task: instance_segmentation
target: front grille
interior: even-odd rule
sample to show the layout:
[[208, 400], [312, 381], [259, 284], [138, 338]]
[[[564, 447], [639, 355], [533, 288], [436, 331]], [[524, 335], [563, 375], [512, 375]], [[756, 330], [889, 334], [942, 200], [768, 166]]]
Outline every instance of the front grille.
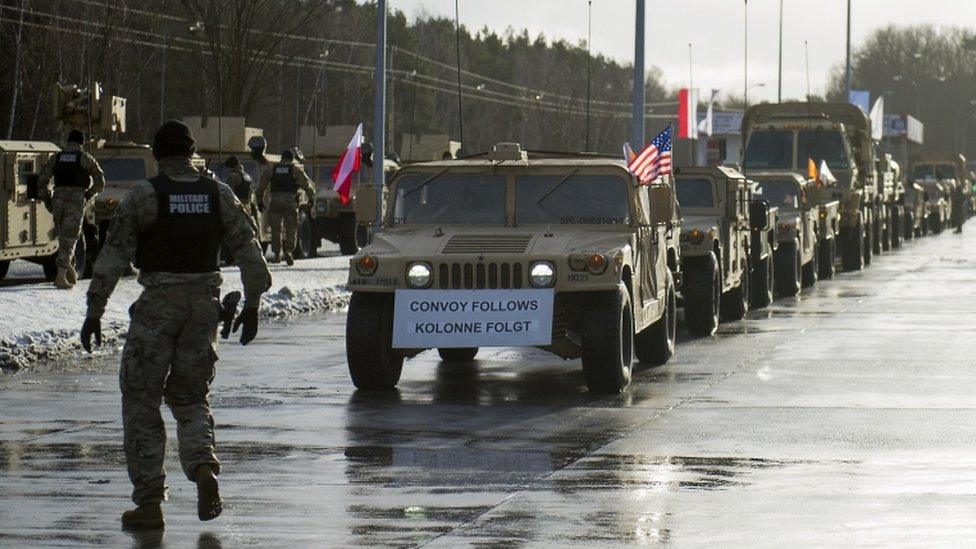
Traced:
[[524, 270], [522, 265], [518, 263], [480, 263], [442, 263], [438, 265], [436, 286], [442, 289], [521, 289], [524, 285]]
[[443, 254], [519, 254], [525, 253], [534, 235], [491, 235], [459, 234], [452, 236], [442, 250]]

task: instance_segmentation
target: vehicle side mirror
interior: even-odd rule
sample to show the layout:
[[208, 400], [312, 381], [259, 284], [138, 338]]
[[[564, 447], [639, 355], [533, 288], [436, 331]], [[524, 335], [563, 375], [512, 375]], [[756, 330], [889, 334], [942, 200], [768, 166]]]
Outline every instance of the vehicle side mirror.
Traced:
[[39, 200], [39, 178], [38, 174], [30, 174], [22, 174], [23, 180], [27, 187], [26, 192], [27, 198], [31, 200]]
[[769, 230], [768, 221], [769, 220], [770, 206], [768, 202], [764, 200], [753, 200], [750, 204], [750, 225], [752, 229], [763, 231]]
[[375, 223], [377, 219], [377, 207], [378, 203], [376, 190], [374, 186], [368, 185], [362, 185], [357, 188], [355, 200], [355, 211], [357, 223], [371, 225]]
[[659, 224], [669, 223], [674, 219], [675, 211], [674, 200], [671, 187], [666, 185], [653, 185], [648, 188], [650, 206], [649, 219], [650, 223], [654, 225]]

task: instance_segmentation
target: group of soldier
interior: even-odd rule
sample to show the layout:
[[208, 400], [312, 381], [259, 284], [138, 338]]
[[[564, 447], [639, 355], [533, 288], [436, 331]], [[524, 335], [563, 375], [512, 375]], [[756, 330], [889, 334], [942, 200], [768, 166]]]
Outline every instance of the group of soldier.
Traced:
[[[136, 508], [122, 513], [122, 525], [129, 528], [163, 528], [164, 520], [160, 504], [166, 497], [164, 463], [166, 432], [159, 408], [165, 402], [178, 422], [179, 457], [184, 475], [197, 486], [199, 519], [209, 521], [223, 510], [217, 480], [221, 465], [214, 453], [214, 421], [208, 401], [209, 387], [215, 373], [217, 329], [220, 319], [230, 317], [234, 333], [241, 329], [240, 343], [246, 345], [257, 335], [260, 296], [271, 287], [271, 276], [257, 235], [256, 212], [266, 209], [271, 228], [274, 259], [292, 265], [297, 230], [298, 192], [314, 193], [310, 180], [289, 150], [263, 174], [255, 196], [251, 191], [251, 179], [237, 158], [228, 158], [228, 184], [221, 183], [212, 172], [194, 167], [195, 141], [188, 125], [172, 119], [161, 126], [152, 143], [152, 152], [158, 162], [159, 174], [139, 182], [121, 201], [95, 263], [87, 296], [87, 312], [81, 331], [81, 345], [88, 351], [102, 343], [101, 317], [120, 278], [135, 265], [143, 292], [129, 310], [130, 324], [123, 348], [120, 371], [125, 456]], [[59, 236], [57, 288], [70, 289], [78, 279], [72, 256], [81, 231], [86, 203], [104, 188], [104, 175], [97, 161], [84, 150], [84, 135], [76, 130], [69, 134], [66, 146], [45, 165], [41, 174], [41, 195], [52, 212]], [[227, 249], [240, 268], [245, 303], [238, 314], [236, 300], [229, 312], [221, 304], [220, 248]]]

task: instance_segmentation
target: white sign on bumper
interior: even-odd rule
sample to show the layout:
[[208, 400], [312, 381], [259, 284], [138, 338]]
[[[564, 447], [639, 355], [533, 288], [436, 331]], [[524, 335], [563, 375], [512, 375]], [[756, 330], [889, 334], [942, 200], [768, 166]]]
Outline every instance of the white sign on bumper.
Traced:
[[400, 349], [482, 347], [513, 347], [547, 345], [551, 343], [554, 294], [552, 289], [531, 289], [527, 290], [396, 290], [395, 298], [394, 329], [392, 347]]

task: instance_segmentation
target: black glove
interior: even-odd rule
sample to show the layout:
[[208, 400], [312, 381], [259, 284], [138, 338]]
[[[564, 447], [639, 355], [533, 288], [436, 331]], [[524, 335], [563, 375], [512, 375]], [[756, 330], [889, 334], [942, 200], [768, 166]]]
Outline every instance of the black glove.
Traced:
[[258, 309], [255, 307], [245, 308], [237, 317], [233, 326], [233, 332], [237, 333], [238, 329], [243, 325], [243, 329], [241, 333], [240, 341], [242, 345], [246, 345], [254, 339], [258, 330]]
[[90, 354], [92, 351], [91, 341], [93, 334], [96, 346], [101, 346], [102, 342], [101, 320], [97, 318], [87, 317], [84, 322], [81, 331], [80, 337], [83, 348]]
[[219, 321], [223, 323], [221, 334], [221, 339], [228, 339], [241, 297], [241, 292], [234, 291], [227, 294], [223, 299], [221, 305], [221, 309]]

